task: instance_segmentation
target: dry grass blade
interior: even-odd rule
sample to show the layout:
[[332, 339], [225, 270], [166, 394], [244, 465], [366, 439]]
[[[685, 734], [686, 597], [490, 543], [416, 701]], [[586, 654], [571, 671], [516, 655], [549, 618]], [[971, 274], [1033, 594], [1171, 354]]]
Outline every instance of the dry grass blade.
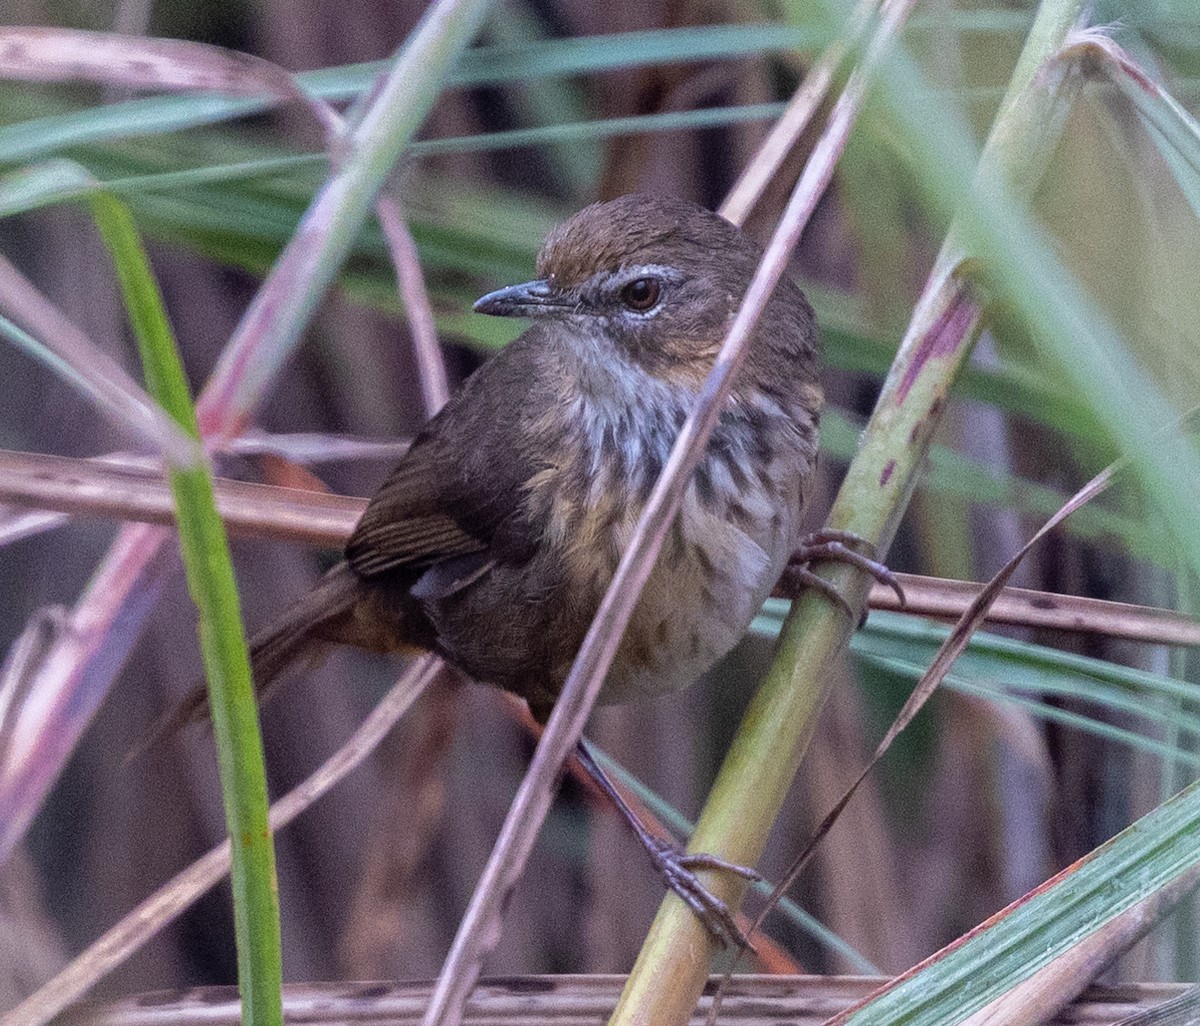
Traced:
[[237, 455], [277, 455], [293, 463], [312, 465], [331, 462], [358, 461], [397, 461], [406, 453], [411, 443], [411, 439], [374, 439], [348, 435], [302, 432], [283, 434], [274, 434], [254, 429], [233, 438], [222, 449], [222, 453]]
[[288, 72], [265, 60], [247, 54], [201, 43], [170, 39], [156, 39], [103, 32], [43, 27], [11, 27], [0, 29], [0, 76], [36, 81], [63, 81], [84, 80], [130, 88], [216, 92], [233, 95], [268, 96], [283, 101], [300, 101], [314, 109], [330, 129], [335, 125], [319, 113], [324, 104], [313, 104]]
[[[487, 979], [478, 986], [464, 1022], [490, 1026], [571, 1026], [601, 1022], [611, 1013], [625, 978], [617, 975], [556, 975]], [[776, 1026], [780, 1023], [820, 1026], [832, 1015], [861, 1000], [885, 981], [875, 977], [737, 975], [732, 980], [721, 1021], [729, 1026]], [[347, 982], [284, 985], [285, 1020], [310, 1023], [355, 1022], [370, 1026], [406, 1026], [417, 1023], [429, 997], [429, 983], [367, 984]], [[238, 1026], [240, 1013], [235, 990], [229, 987], [204, 987], [180, 992], [134, 995], [104, 1004], [78, 1006], [67, 1010], [59, 1022], [65, 1026]], [[1108, 1026], [1124, 1017], [1179, 997], [1187, 985], [1157, 983], [1090, 988], [1062, 1014], [1044, 1019], [1052, 1026]], [[699, 1026], [711, 999], [705, 996], [690, 1022]]]
[[[163, 525], [174, 524], [174, 510], [154, 460], [118, 453], [84, 460], [0, 450], [0, 495], [12, 500], [13, 506], [0, 505], [0, 547], [66, 524], [73, 515], [109, 517]], [[312, 488], [264, 486], [217, 478], [219, 509], [228, 529], [239, 536], [284, 539], [315, 547], [341, 548], [368, 501]], [[319, 434], [270, 435], [256, 430], [228, 441], [222, 451], [238, 455], [276, 455], [298, 465], [355, 460], [395, 461], [407, 451], [409, 442]]]
[[[160, 525], [173, 525], [174, 513], [166, 483], [153, 472], [118, 463], [0, 450], [0, 502], [13, 504], [0, 523], [0, 546], [9, 540], [7, 531], [28, 533], [60, 524], [66, 515], [110, 517]], [[368, 501], [364, 498], [216, 478], [217, 506], [231, 534], [336, 549], [342, 548]], [[1200, 646], [1200, 621], [1171, 610], [1006, 586], [985, 613], [988, 622], [1098, 634], [1151, 644]], [[941, 619], [957, 619], [976, 600], [984, 584], [897, 573], [908, 602], [902, 606], [890, 586], [873, 585], [868, 600], [869, 607]], [[399, 455], [403, 445], [350, 439], [329, 441], [326, 436], [299, 436], [295, 443], [254, 437], [235, 440], [229, 448], [240, 453], [276, 452], [298, 461]]]
[[376, 213], [385, 235], [396, 272], [398, 287], [408, 320], [418, 367], [423, 398], [427, 415], [431, 417], [448, 401], [450, 395], [449, 384], [439, 348], [433, 312], [426, 290], [416, 245], [408, 229], [398, 199], [383, 194], [376, 203]]
[[846, 56], [852, 42], [861, 36], [878, 4], [878, 0], [860, 0], [854, 9], [841, 36], [831, 43], [807, 72], [785, 110], [723, 201], [719, 212], [735, 224], [742, 225], [806, 129], [829, 89], [834, 75]]
[[1144, 1011], [1138, 1012], [1119, 1021], [1115, 1026], [1189, 1026], [1200, 1020], [1200, 985], [1190, 987], [1180, 994]]
[[[1179, 645], [1200, 645], [1200, 622], [1172, 610], [1006, 586], [986, 611], [985, 620], [990, 623], [1095, 634], [1152, 644]], [[908, 601], [902, 606], [894, 592], [885, 585], [872, 585], [868, 602], [870, 608], [910, 613], [940, 619], [957, 619], [977, 598], [984, 585], [910, 574], [896, 574]]]
[[0, 310], [33, 334], [50, 355], [72, 371], [72, 380], [87, 390], [88, 397], [104, 412], [122, 425], [133, 430], [141, 441], [150, 445], [179, 465], [193, 464], [198, 454], [198, 447], [118, 363], [95, 344], [42, 294], [4, 257], [0, 255]]
[[5, 506], [0, 506], [0, 548], [15, 542], [53, 529], [69, 522], [70, 518], [67, 514], [38, 510], [28, 510]]
[[1030, 550], [1044, 537], [1074, 512], [1108, 487], [1120, 464], [1113, 464], [1098, 474], [1082, 488], [1052, 517], [1046, 522], [984, 587], [961, 616], [908, 700], [885, 735], [876, 754], [871, 761], [872, 766], [892, 742], [897, 734], [908, 725], [944, 677], [953, 663], [965, 648], [974, 632], [984, 620], [987, 610]]
[[0, 690], [0, 752], [12, 746], [12, 735], [19, 710], [26, 697], [25, 692], [34, 667], [39, 665], [52, 644], [60, 636], [64, 626], [64, 610], [60, 607], [48, 607], [39, 610], [30, 618], [20, 636], [14, 641], [0, 669], [0, 681], [4, 682]]
[[[0, 861], [4, 860], [28, 828], [40, 801], [58, 775], [78, 737], [105, 695], [111, 674], [119, 668], [133, 641], [132, 632], [124, 628], [123, 618], [145, 616], [157, 598], [164, 574], [172, 567], [166, 559], [153, 560], [171, 533], [161, 528], [141, 526], [121, 533], [76, 607], [64, 616], [64, 627], [35, 664], [28, 667], [28, 680], [20, 683], [27, 697], [5, 734], [7, 746], [0, 755]], [[0, 687], [17, 687], [15, 681], [4, 679]]]
[[[44, 455], [0, 452], [0, 500], [19, 505], [34, 505], [67, 513], [111, 516], [173, 526], [175, 513], [169, 489], [160, 474], [110, 466], [99, 462]], [[318, 492], [216, 479], [217, 506], [231, 533], [294, 541], [332, 548], [342, 547], [365, 508], [367, 500]]]
[[[228, 839], [202, 857], [135, 908], [62, 971], [0, 1020], [4, 1026], [43, 1026], [125, 960], [228, 873], [230, 865], [230, 849]], [[444, 667], [435, 656], [424, 656], [416, 660], [345, 743], [317, 771], [273, 805], [270, 814], [271, 829], [278, 832], [362, 762]]]

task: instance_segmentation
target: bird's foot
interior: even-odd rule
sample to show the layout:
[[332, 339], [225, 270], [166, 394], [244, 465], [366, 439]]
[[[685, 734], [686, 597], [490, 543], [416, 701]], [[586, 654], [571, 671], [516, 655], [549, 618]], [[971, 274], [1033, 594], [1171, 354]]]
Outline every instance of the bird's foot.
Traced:
[[[797, 595], [803, 588], [815, 588], [841, 608], [852, 618], [856, 615], [844, 596], [827, 581], [811, 571], [808, 565], [819, 559], [839, 561], [861, 569], [896, 593], [902, 606], [906, 605], [906, 596], [896, 576], [887, 566], [873, 558], [874, 544], [854, 533], [824, 528], [806, 537], [792, 555], [781, 579], [781, 584], [786, 591]], [[865, 555], [859, 548], [867, 549], [873, 555]]]
[[725, 946], [753, 948], [726, 902], [711, 892], [697, 876], [696, 870], [717, 870], [730, 872], [754, 882], [761, 880], [761, 876], [754, 870], [705, 853], [686, 853], [671, 842], [655, 838], [644, 838], [643, 842], [654, 866], [664, 879], [667, 885], [692, 911], [717, 942]]
[[754, 882], [763, 879], [756, 871], [709, 854], [683, 852], [673, 841], [662, 838], [648, 828], [601, 767], [588, 742], [581, 737], [576, 747], [576, 756], [580, 765], [608, 798], [633, 831], [667, 885], [693, 912], [717, 942], [724, 946], [753, 947], [739, 927], [729, 906], [706, 887], [697, 875], [697, 870], [714, 870], [730, 872]]

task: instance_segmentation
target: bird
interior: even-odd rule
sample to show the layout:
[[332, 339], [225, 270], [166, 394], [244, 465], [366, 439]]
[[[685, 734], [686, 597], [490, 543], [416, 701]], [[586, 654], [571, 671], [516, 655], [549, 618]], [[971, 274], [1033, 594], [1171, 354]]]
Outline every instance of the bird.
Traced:
[[[337, 563], [317, 585], [251, 640], [255, 687], [265, 689], [299, 658], [334, 643], [385, 653], [435, 652], [472, 679], [521, 695], [541, 722], [547, 718], [685, 419], [694, 403], [763, 255], [759, 245], [719, 214], [680, 198], [633, 194], [586, 207], [549, 232], [539, 252], [535, 279], [485, 294], [473, 307], [482, 314], [529, 319], [526, 331], [479, 368], [420, 432], [371, 500]], [[748, 351], [600, 691], [601, 704], [664, 695], [690, 685], [735, 645], [778, 580], [798, 568], [796, 552], [842, 557], [846, 538], [821, 538], [805, 547], [800, 531], [816, 468], [822, 394], [820, 334], [812, 308], [798, 285], [785, 274], [765, 306]], [[689, 856], [638, 831], [659, 870], [719, 938], [739, 937], [728, 910], [694, 875], [698, 867], [748, 871], [704, 856]], [[623, 804], [585, 745], [580, 758], [619, 806]]]
[[[551, 232], [538, 255], [536, 280], [490, 292], [475, 303], [477, 313], [530, 318], [531, 327], [479, 370], [428, 424], [374, 495], [346, 545], [345, 558], [307, 598], [251, 645], [256, 678], [266, 683], [308, 642], [348, 643], [374, 651], [434, 650], [470, 677], [522, 695], [538, 719], [546, 719], [671, 448], [715, 358], [761, 256], [760, 248], [723, 217], [688, 201], [637, 194], [587, 207]], [[816, 318], [798, 285], [784, 278], [766, 308], [746, 359], [599, 696], [602, 703], [670, 693], [692, 683], [739, 640], [795, 550], [816, 459], [821, 392]]]

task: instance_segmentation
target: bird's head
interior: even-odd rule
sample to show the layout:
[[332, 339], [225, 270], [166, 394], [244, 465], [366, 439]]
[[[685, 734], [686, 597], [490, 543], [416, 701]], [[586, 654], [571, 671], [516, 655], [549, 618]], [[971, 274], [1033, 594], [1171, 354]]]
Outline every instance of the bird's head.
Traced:
[[[635, 194], [587, 207], [554, 229], [545, 240], [537, 261], [538, 279], [492, 292], [475, 302], [475, 311], [500, 316], [519, 316], [570, 324], [573, 336], [601, 339], [657, 377], [696, 388], [708, 372], [762, 256], [761, 249], [728, 220], [696, 204], [678, 199]], [[759, 324], [744, 376], [778, 375], [778, 385], [800, 374], [812, 376], [819, 343], [813, 312], [798, 286], [786, 276], [779, 283]]]

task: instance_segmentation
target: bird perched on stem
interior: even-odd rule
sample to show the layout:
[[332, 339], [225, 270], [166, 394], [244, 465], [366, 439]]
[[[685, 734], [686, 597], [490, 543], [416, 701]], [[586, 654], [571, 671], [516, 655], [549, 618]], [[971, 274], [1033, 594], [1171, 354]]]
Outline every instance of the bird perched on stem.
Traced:
[[[529, 329], [477, 372], [421, 433], [371, 501], [345, 549], [345, 560], [252, 642], [253, 675], [261, 689], [310, 647], [340, 642], [379, 652], [435, 651], [473, 678], [522, 695], [538, 718], [546, 719], [667, 457], [707, 375], [762, 256], [759, 247], [718, 214], [681, 200], [631, 195], [583, 209], [549, 234], [537, 260], [538, 279], [489, 293], [474, 305], [479, 313], [530, 318]], [[667, 694], [691, 683], [734, 646], [801, 546], [800, 525], [816, 460], [820, 409], [819, 336], [812, 309], [795, 283], [784, 277], [764, 310], [745, 361], [605, 680], [601, 702]], [[657, 867], [719, 937], [738, 937], [729, 912], [697, 879], [693, 870], [724, 865], [662, 845], [641, 832]], [[842, 555], [839, 540], [824, 539], [803, 554]], [[600, 771], [584, 750], [587, 768]]]

